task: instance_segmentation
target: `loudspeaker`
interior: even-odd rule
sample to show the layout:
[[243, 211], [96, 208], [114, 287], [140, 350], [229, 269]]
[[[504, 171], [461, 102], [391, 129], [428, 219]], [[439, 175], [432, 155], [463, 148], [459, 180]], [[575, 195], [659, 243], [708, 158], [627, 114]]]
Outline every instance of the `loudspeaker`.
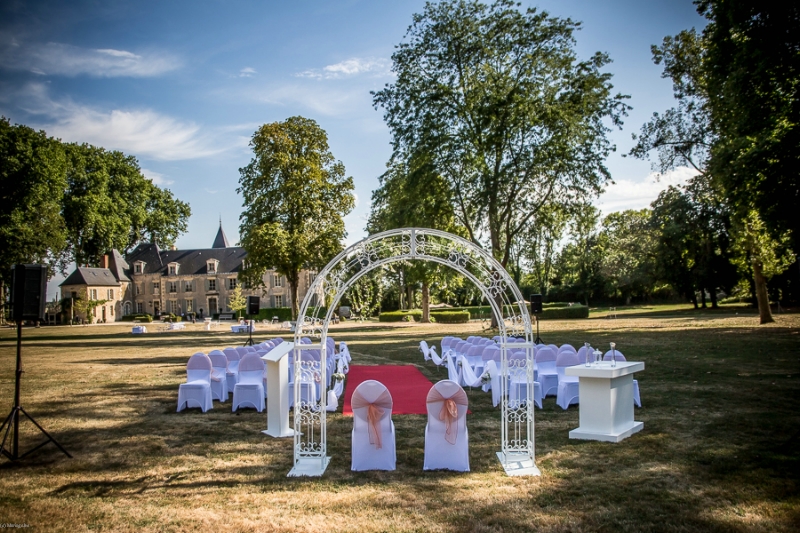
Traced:
[[542, 294], [534, 294], [530, 296], [531, 310], [532, 314], [537, 315], [543, 313], [542, 298]]
[[257, 296], [247, 296], [247, 315], [256, 315], [259, 313], [260, 303], [260, 298]]
[[12, 321], [31, 320], [43, 320], [45, 312], [47, 276], [47, 269], [46, 265], [30, 264], [18, 264], [12, 266], [11, 301]]

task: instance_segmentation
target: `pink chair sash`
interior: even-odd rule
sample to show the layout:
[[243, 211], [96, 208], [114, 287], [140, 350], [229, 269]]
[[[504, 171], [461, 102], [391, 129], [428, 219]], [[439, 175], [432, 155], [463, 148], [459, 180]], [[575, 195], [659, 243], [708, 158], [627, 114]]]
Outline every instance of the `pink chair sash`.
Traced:
[[391, 397], [387, 389], [383, 391], [374, 402], [368, 402], [357, 388], [353, 394], [351, 400], [351, 407], [355, 409], [367, 407], [368, 434], [370, 443], [378, 449], [382, 449], [382, 441], [380, 429], [380, 420], [386, 409], [391, 409], [393, 404]]
[[450, 445], [455, 445], [458, 434], [458, 405], [468, 406], [468, 401], [466, 393], [461, 389], [449, 398], [444, 398], [436, 388], [432, 387], [428, 394], [426, 401], [428, 403], [444, 402], [442, 408], [438, 416], [439, 420], [445, 422], [445, 439]]

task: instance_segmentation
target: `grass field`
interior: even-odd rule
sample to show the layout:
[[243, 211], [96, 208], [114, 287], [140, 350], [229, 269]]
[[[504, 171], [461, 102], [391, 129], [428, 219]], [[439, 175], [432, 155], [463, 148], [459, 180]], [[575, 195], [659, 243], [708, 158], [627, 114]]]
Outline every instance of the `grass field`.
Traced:
[[[451, 532], [551, 531], [788, 532], [800, 528], [800, 407], [800, 314], [777, 315], [775, 324], [759, 327], [752, 310], [730, 308], [723, 312], [699, 313], [680, 308], [640, 309], [609, 318], [542, 323], [541, 335], [546, 342], [603, 345], [613, 340], [629, 359], [646, 361], [646, 370], [638, 375], [643, 405], [635, 417], [644, 422], [644, 431], [618, 444], [568, 440], [568, 431], [578, 426], [578, 409], [561, 410], [550, 397], [536, 414], [536, 452], [541, 478], [507, 478], [494, 454], [499, 448], [499, 415], [488, 394], [468, 390], [471, 473], [422, 472], [425, 416], [397, 415], [397, 472], [350, 472], [350, 419], [331, 413], [328, 419], [330, 466], [322, 479], [286, 478], [292, 465], [291, 440], [264, 437], [267, 416], [248, 410], [232, 413], [228, 402], [203, 415], [196, 409], [175, 414], [178, 384], [184, 380], [186, 359], [193, 353], [242, 343], [245, 337], [191, 326], [185, 331], [131, 337], [129, 326], [55, 327], [24, 330], [23, 406], [74, 455], [69, 460], [50, 444], [16, 465], [0, 459], [0, 523], [27, 524], [35, 531], [432, 531]], [[416, 347], [422, 338], [437, 344], [444, 334], [481, 334], [480, 322], [467, 325], [347, 324], [332, 327], [331, 335], [348, 343], [356, 364], [416, 364], [433, 382], [447, 375], [425, 362]], [[12, 405], [15, 331], [0, 329], [0, 405], [3, 418]], [[40, 441], [27, 423], [21, 448], [25, 450]], [[276, 332], [256, 335], [258, 340], [274, 336]]]

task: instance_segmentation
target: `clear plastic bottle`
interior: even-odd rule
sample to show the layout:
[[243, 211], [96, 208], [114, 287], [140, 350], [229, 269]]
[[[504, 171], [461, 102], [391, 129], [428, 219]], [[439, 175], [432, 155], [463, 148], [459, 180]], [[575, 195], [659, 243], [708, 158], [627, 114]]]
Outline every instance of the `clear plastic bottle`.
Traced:
[[592, 353], [590, 345], [587, 341], [584, 345], [586, 349], [585, 352], [585, 366], [587, 367], [591, 366], [593, 354]]
[[610, 346], [612, 354], [611, 362], [611, 366], [614, 367], [616, 366], [616, 352], [615, 348], [616, 344], [612, 342], [611, 341]]
[[594, 354], [595, 364], [598, 365], [599, 365], [602, 359], [602, 353], [600, 350], [596, 349], [593, 353]]

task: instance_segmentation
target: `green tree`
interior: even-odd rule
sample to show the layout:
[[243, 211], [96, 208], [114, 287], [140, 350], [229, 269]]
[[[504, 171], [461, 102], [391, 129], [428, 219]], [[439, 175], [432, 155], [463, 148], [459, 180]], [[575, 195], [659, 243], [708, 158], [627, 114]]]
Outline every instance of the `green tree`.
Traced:
[[580, 24], [528, 9], [523, 13], [512, 0], [498, 0], [489, 7], [476, 1], [452, 0], [426, 4], [423, 13], [415, 15], [404, 40], [392, 57], [397, 80], [372, 96], [374, 105], [385, 110], [384, 118], [393, 134], [394, 160], [406, 161], [420, 153], [428, 154], [437, 172], [448, 181], [457, 218], [472, 240], [479, 244], [485, 235], [493, 255], [504, 267], [509, 263], [513, 244], [545, 204], [581, 201], [599, 193], [609, 175], [603, 161], [613, 148], [607, 138], [606, 118], [618, 126], [626, 109], [621, 95], [611, 96], [610, 74], [600, 72], [610, 59], [600, 52], [584, 62], [576, 59], [573, 34]]
[[254, 134], [250, 143], [255, 155], [248, 165], [240, 169], [240, 186], [236, 191], [243, 195], [244, 205], [240, 227], [241, 243], [248, 253], [247, 267], [241, 273], [251, 286], [261, 286], [263, 273], [272, 268], [286, 277], [290, 287], [293, 317], [299, 312], [298, 289], [300, 271], [304, 268], [321, 268], [342, 249], [342, 241], [346, 235], [343, 219], [354, 207], [353, 178], [345, 176], [344, 164], [335, 160], [329, 150], [326, 133], [312, 120], [301, 117], [291, 117], [285, 121], [262, 125]]
[[721, 182], [732, 204], [739, 207], [741, 224], [747, 226], [753, 207], [775, 241], [783, 240], [788, 230], [796, 250], [800, 236], [800, 218], [796, 213], [800, 200], [800, 183], [797, 178], [800, 167], [800, 30], [800, 5], [796, 2], [759, 2], [752, 0], [699, 0], [698, 11], [710, 20], [703, 32], [705, 50], [704, 67], [709, 98], [708, 107], [718, 138], [712, 150], [710, 164], [714, 177]]
[[241, 311], [247, 307], [247, 300], [242, 291], [241, 287], [238, 283], [237, 285], [233, 290], [229, 298], [229, 308], [233, 311], [237, 313], [240, 318], [241, 316]]
[[159, 188], [143, 176], [135, 158], [116, 151], [110, 151], [86, 144], [70, 144], [65, 147], [68, 155], [67, 184], [63, 205], [63, 214], [66, 225], [70, 255], [77, 264], [97, 265], [103, 255], [112, 248], [127, 251], [143, 240], [147, 239], [162, 246], [170, 246], [180, 234], [186, 231], [190, 210], [189, 205], [174, 198], [170, 191]]
[[654, 256], [655, 234], [649, 229], [650, 209], [628, 210], [609, 214], [603, 219], [601, 233], [605, 241], [602, 262], [602, 272], [611, 292], [624, 298], [625, 304], [629, 305], [633, 296], [648, 297], [654, 286]]
[[[13, 265], [19, 263], [44, 263], [53, 266], [61, 260], [66, 246], [65, 227], [61, 212], [61, 205], [66, 184], [65, 176], [66, 160], [63, 148], [59, 142], [46, 136], [44, 131], [36, 131], [24, 125], [13, 125], [3, 116], [0, 120], [0, 306], [4, 307], [6, 299], [5, 288], [10, 281]], [[5, 316], [0, 309], [0, 317]]]

